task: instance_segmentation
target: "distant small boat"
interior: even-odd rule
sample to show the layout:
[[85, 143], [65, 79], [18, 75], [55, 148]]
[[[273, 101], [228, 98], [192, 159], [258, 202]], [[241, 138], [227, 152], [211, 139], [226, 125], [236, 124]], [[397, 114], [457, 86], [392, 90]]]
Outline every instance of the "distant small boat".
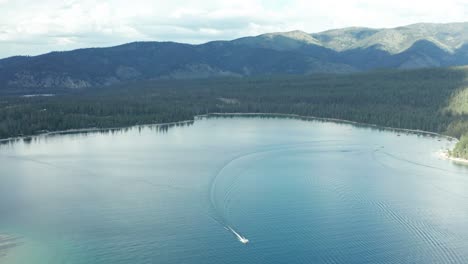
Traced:
[[228, 226], [227, 228], [234, 234], [241, 243], [245, 244], [249, 243], [249, 240], [246, 238], [242, 236], [235, 231], [230, 227]]
[[239, 237], [239, 241], [244, 244], [246, 244], [250, 241], [246, 238], [241, 237], [240, 239]]

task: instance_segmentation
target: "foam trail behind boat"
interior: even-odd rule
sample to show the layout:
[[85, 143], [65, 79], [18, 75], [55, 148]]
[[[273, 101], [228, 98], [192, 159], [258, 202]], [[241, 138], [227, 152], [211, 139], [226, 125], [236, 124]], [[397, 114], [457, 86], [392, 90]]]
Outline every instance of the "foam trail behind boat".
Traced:
[[227, 229], [233, 233], [241, 243], [246, 244], [250, 241], [249, 240], [243, 236], [238, 233], [230, 227], [228, 226], [227, 225]]

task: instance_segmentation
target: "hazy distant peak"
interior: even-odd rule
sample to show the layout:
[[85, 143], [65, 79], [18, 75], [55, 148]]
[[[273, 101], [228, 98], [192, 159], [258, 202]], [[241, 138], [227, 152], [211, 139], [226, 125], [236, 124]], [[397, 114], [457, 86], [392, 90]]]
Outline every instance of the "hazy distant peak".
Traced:
[[261, 35], [259, 36], [262, 37], [274, 38], [279, 36], [282, 37], [289, 38], [295, 40], [304, 42], [308, 44], [311, 44], [320, 45], [320, 42], [316, 39], [310, 34], [303, 31], [297, 30], [293, 30], [295, 31], [283, 32], [269, 33]]
[[368, 32], [368, 31], [372, 32], [376, 32], [380, 30], [380, 29], [364, 27], [347, 27], [343, 28], [331, 29], [328, 30], [312, 34], [313, 35], [332, 35], [351, 34], [358, 34], [362, 32]]
[[293, 31], [270, 33], [228, 41], [215, 41], [198, 45], [170, 42], [135, 42], [114, 47], [81, 49], [68, 52], [50, 53], [33, 57], [13, 57], [0, 60], [0, 88], [5, 87], [12, 89], [27, 89], [31, 88], [44, 89], [67, 88], [72, 89], [111, 84], [130, 80], [198, 78], [285, 74], [300, 74], [349, 72], [388, 68], [414, 68], [468, 65], [468, 23], [435, 24], [421, 23], [401, 27], [377, 29], [361, 27], [354, 27], [335, 29], [313, 34], [297, 30]]
[[377, 45], [383, 50], [393, 54], [401, 53], [409, 48], [418, 41], [423, 40], [427, 40], [433, 43], [445, 51], [452, 52], [459, 48], [468, 41], [468, 23], [450, 23], [444, 24], [422, 23], [415, 24], [394, 28], [377, 29], [367, 28], [355, 28], [357, 27], [330, 30], [314, 34], [312, 34], [316, 39], [320, 40], [322, 46], [338, 51], [342, 51], [360, 48], [360, 49], [372, 47]]
[[348, 28], [328, 30], [320, 33], [312, 34], [315, 38], [319, 40], [323, 46], [338, 51], [342, 51], [357, 47], [361, 41], [370, 37], [379, 31], [378, 29], [374, 29], [362, 27], [348, 27]]
[[312, 35], [302, 31], [294, 30], [295, 31], [268, 33], [264, 34], [253, 37], [247, 37], [239, 39], [232, 41], [237, 44], [242, 44], [252, 46], [257, 46], [265, 48], [269, 48], [277, 50], [285, 50], [296, 49], [302, 47], [306, 45], [321, 45], [320, 41], [313, 37]]

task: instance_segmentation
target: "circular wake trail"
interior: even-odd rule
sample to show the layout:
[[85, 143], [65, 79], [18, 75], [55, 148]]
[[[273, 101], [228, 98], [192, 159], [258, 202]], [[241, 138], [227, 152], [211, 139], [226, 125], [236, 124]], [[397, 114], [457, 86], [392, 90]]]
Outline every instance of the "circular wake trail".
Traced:
[[342, 140], [327, 140], [323, 141], [312, 141], [284, 144], [270, 145], [263, 148], [265, 149], [240, 154], [225, 162], [212, 179], [210, 190], [210, 206], [214, 214], [209, 216], [228, 231], [232, 233], [241, 243], [246, 244], [250, 241], [238, 231], [233, 224], [230, 223], [225, 214], [226, 204], [229, 201], [227, 196], [231, 195], [234, 183], [241, 175], [236, 175], [232, 182], [228, 188], [223, 200], [224, 205], [218, 205], [216, 197], [218, 182], [227, 169], [234, 163], [244, 159], [259, 155], [263, 155], [269, 153], [293, 149], [310, 147], [311, 145], [329, 142], [336, 142]]

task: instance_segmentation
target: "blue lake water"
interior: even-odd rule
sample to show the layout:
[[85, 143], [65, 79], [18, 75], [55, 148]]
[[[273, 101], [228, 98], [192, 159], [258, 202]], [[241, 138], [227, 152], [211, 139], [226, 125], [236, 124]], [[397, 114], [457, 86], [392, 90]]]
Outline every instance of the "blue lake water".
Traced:
[[[0, 145], [0, 264], [113, 263], [410, 263], [468, 263], [468, 168], [440, 158], [436, 152], [454, 146], [446, 139], [387, 131], [336, 123], [276, 118], [202, 118], [189, 125], [162, 129], [156, 126], [138, 127], [113, 132], [46, 136]], [[240, 237], [244, 237], [250, 242], [241, 244]]]

